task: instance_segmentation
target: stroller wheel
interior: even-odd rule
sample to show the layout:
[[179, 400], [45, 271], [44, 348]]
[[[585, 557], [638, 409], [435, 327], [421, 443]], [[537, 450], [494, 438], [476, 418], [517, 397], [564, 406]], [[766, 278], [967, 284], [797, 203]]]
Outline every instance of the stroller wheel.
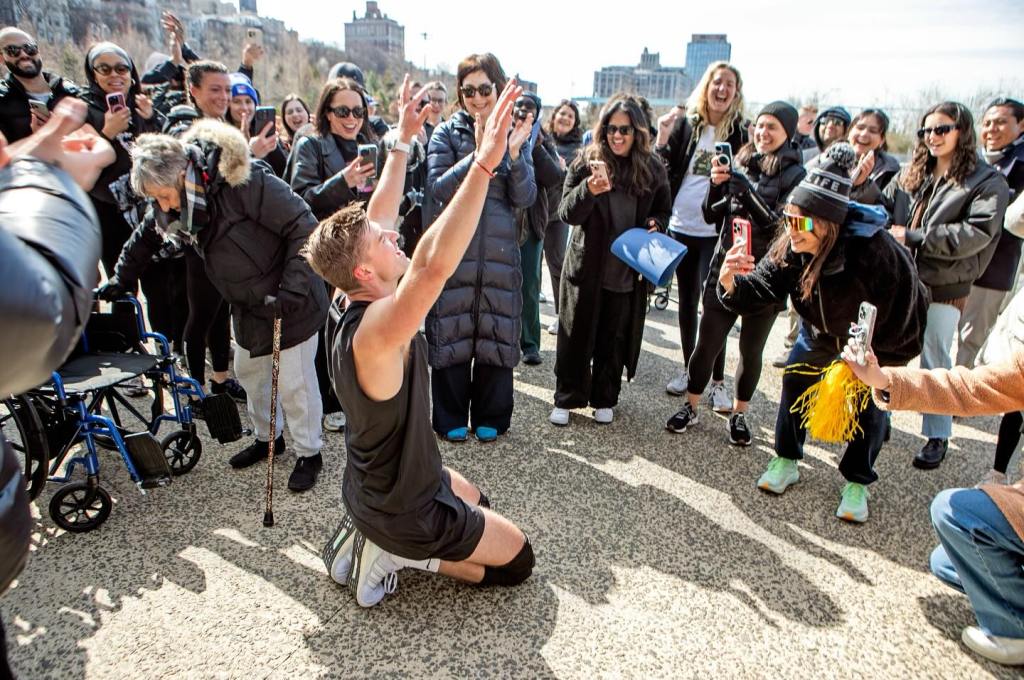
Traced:
[[662, 311], [666, 309], [668, 305], [669, 300], [667, 294], [659, 293], [655, 298], [654, 304], [655, 308]]
[[193, 430], [179, 430], [168, 435], [161, 443], [164, 453], [173, 475], [182, 475], [193, 469], [198, 462], [202, 452], [202, 442]]
[[103, 488], [85, 481], [76, 481], [61, 487], [54, 495], [49, 504], [49, 511], [52, 518], [59, 527], [70, 532], [88, 532], [100, 526], [109, 516], [112, 506], [112, 501], [108, 492]]

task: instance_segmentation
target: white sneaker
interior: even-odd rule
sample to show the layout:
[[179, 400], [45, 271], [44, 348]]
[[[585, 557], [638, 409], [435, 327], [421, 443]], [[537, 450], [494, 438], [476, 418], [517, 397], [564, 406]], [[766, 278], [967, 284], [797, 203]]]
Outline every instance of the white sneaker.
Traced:
[[348, 582], [352, 564], [353, 547], [357, 532], [353, 522], [347, 511], [343, 510], [344, 515], [336, 530], [322, 551], [322, 558], [331, 578], [338, 583], [344, 585]]
[[974, 626], [965, 627], [962, 633], [962, 640], [966, 646], [978, 654], [988, 659], [1004, 665], [1024, 665], [1024, 639], [1002, 637], [989, 635], [979, 628]]
[[341, 432], [346, 426], [347, 422], [347, 418], [344, 412], [340, 411], [329, 414], [326, 414], [323, 419], [323, 429], [334, 432]]
[[567, 409], [556, 407], [554, 407], [549, 416], [549, 420], [553, 425], [564, 426], [568, 425], [570, 416], [570, 411]]
[[724, 383], [713, 383], [707, 397], [707, 402], [714, 412], [721, 413], [731, 413], [733, 404]]
[[546, 330], [548, 334], [556, 335], [558, 334], [559, 324], [557, 319], [548, 326]]
[[666, 386], [666, 391], [670, 394], [678, 396], [682, 395], [687, 392], [688, 382], [688, 371], [684, 369], [679, 375], [671, 380]]
[[595, 422], [601, 424], [610, 424], [613, 420], [614, 415], [612, 408], [596, 408], [593, 415]]
[[974, 488], [979, 488], [983, 485], [1005, 485], [1009, 482], [1005, 473], [1001, 473], [993, 469], [990, 469]]
[[348, 582], [349, 586], [355, 588], [357, 603], [363, 607], [372, 607], [381, 601], [385, 596], [394, 592], [397, 587], [397, 571], [402, 568], [393, 562], [391, 555], [359, 533], [356, 537], [352, 553], [352, 564]]
[[542, 292], [542, 291], [538, 293], [538, 301], [542, 304], [546, 304], [548, 301], [547, 297], [544, 292]]

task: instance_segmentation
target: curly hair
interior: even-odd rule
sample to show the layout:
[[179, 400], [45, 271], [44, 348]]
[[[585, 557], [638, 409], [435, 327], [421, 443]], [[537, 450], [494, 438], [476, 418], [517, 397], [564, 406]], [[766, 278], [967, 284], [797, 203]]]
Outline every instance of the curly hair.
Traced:
[[[927, 110], [921, 118], [920, 127], [924, 129], [926, 118], [935, 113], [940, 113], [953, 120], [959, 135], [947, 176], [952, 181], [960, 185], [977, 169], [977, 143], [973, 117], [967, 107], [957, 102], [947, 101], [933, 106]], [[937, 160], [929, 151], [924, 139], [919, 138], [914, 148], [910, 164], [901, 175], [899, 182], [900, 187], [911, 194], [915, 193], [924, 183], [935, 167]]]
[[622, 178], [619, 184], [632, 195], [639, 195], [649, 191], [655, 182], [655, 178], [650, 166], [651, 151], [651, 136], [647, 124], [647, 119], [638, 101], [634, 96], [620, 93], [614, 96], [604, 107], [592, 131], [593, 140], [576, 159], [577, 164], [588, 164], [592, 160], [599, 160], [605, 162], [610, 180], [615, 184], [616, 168], [621, 165], [608, 144], [606, 130], [612, 116], [619, 111], [627, 115], [634, 130], [634, 137], [627, 161], [628, 165], [627, 176]]
[[[737, 126], [742, 125], [744, 114], [743, 82], [739, 70], [729, 62], [723, 61], [715, 61], [709, 65], [688, 99], [687, 108], [689, 114], [697, 116], [703, 124], [707, 124], [709, 120], [708, 93], [716, 72], [722, 69], [730, 70], [736, 78], [736, 93], [733, 100], [716, 129], [716, 141], [725, 141], [733, 132]], [[695, 129], [695, 136], [700, 136]]]

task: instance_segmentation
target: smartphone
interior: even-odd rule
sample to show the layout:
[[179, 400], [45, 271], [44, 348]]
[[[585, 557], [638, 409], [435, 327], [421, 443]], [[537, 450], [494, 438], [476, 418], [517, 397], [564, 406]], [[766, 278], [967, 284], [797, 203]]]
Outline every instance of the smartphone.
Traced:
[[378, 148], [376, 144], [359, 144], [358, 151], [361, 165], [372, 165], [373, 171], [367, 178], [365, 187], [372, 188], [373, 184], [372, 180], [376, 178], [379, 170], [378, 165]]
[[40, 119], [46, 120], [51, 116], [50, 111], [46, 104], [29, 98], [29, 105], [31, 110], [35, 112]]
[[609, 178], [606, 165], [604, 161], [596, 160], [592, 160], [588, 163], [593, 176], [604, 182], [608, 182]]
[[246, 31], [246, 43], [261, 46], [263, 45], [263, 33], [262, 29], [256, 28], [248, 28]]
[[[276, 123], [276, 108], [261, 106], [256, 108], [251, 125], [251, 136], [259, 135], [268, 123]], [[265, 136], [270, 137], [275, 133], [276, 129], [273, 124]]]
[[106, 99], [107, 107], [110, 112], [116, 112], [125, 108], [126, 108], [126, 102], [124, 94], [119, 92], [107, 94], [105, 98]]
[[877, 315], [877, 306], [865, 301], [860, 304], [857, 323], [851, 325], [851, 337], [855, 340], [856, 354], [856, 361], [863, 366], [867, 363], [866, 355], [872, 344]]
[[732, 220], [732, 235], [734, 245], [740, 243], [744, 244], [746, 255], [752, 255], [752, 225], [748, 220], [737, 217]]
[[731, 166], [732, 160], [732, 149], [730, 144], [726, 142], [717, 142], [715, 145], [715, 158], [719, 165], [727, 166]]

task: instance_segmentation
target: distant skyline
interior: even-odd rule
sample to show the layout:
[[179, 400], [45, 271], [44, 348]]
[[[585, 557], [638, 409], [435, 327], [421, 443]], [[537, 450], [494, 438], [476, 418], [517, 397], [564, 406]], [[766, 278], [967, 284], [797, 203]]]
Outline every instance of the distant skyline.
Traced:
[[[970, 2], [963, 0], [866, 0], [845, 4], [784, 0], [768, 3], [738, 0], [672, 7], [644, 0], [606, 7], [570, 2], [556, 3], [525, 0], [497, 5], [461, 5], [404, 0], [379, 0], [380, 10], [406, 27], [406, 59], [421, 67], [454, 69], [461, 57], [474, 52], [494, 51], [509, 74], [518, 73], [538, 83], [544, 101], [591, 95], [594, 72], [604, 66], [637, 64], [644, 48], [661, 53], [662, 65], [684, 66], [687, 43], [692, 33], [726, 33], [732, 46], [732, 61], [742, 72], [746, 100], [761, 103], [780, 98], [801, 99], [816, 95], [822, 103], [840, 103], [855, 107], [882, 103], [892, 108], [915, 103], [914, 94], [934, 90], [940, 97], [968, 98], [982, 89], [1013, 88], [1002, 93], [1024, 98], [1024, 2], [1013, 0]], [[280, 19], [304, 38], [344, 45], [344, 23], [365, 12], [365, 1], [305, 0], [299, 13], [293, 0], [258, 0], [260, 14]]]

